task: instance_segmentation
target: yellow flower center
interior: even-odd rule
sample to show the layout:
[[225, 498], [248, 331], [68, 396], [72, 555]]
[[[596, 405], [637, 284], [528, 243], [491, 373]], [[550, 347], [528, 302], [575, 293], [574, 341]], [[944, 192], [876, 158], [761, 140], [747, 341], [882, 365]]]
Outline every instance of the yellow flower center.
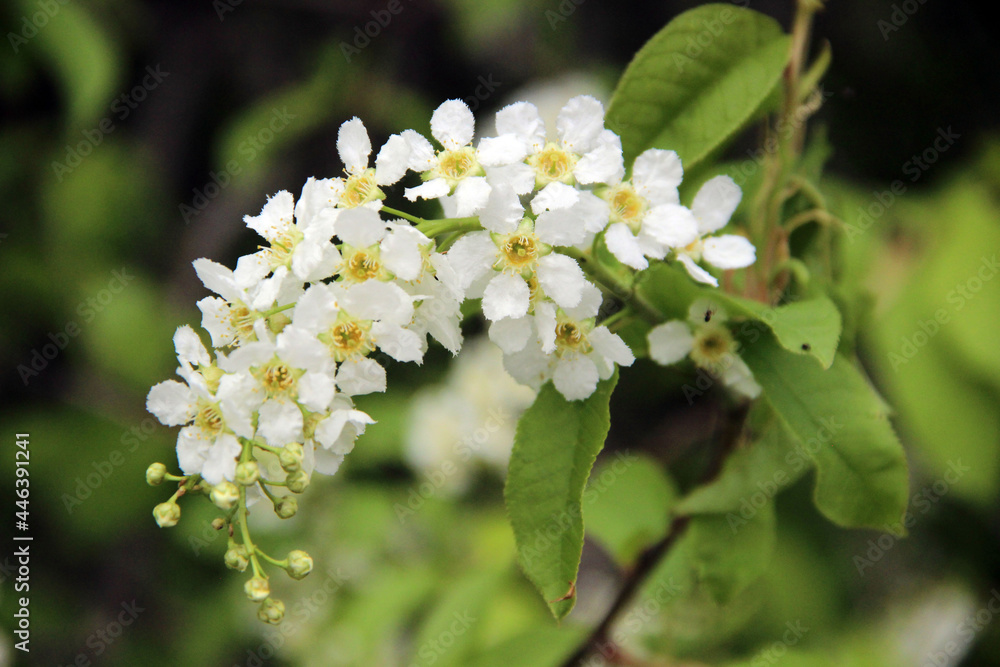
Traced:
[[246, 305], [240, 302], [236, 302], [231, 305], [229, 313], [230, 324], [234, 332], [235, 339], [233, 345], [239, 346], [256, 338], [253, 328], [254, 319], [250, 310]]
[[691, 357], [696, 365], [713, 370], [720, 370], [727, 359], [735, 350], [735, 343], [729, 330], [724, 327], [711, 325], [700, 328], [695, 334]]
[[224, 419], [217, 405], [200, 400], [199, 409], [195, 417], [194, 424], [206, 434], [210, 436], [215, 436], [222, 433], [224, 426]]
[[585, 334], [578, 323], [570, 321], [559, 321], [556, 326], [556, 337], [557, 355], [561, 356], [567, 352], [571, 351], [586, 354], [592, 351], [592, 347]]
[[528, 162], [535, 169], [537, 186], [541, 187], [555, 181], [559, 181], [569, 184], [573, 184], [573, 169], [577, 161], [577, 156], [565, 150], [561, 146], [550, 142], [539, 152], [529, 157]]
[[377, 186], [374, 169], [367, 169], [359, 174], [349, 176], [345, 183], [345, 188], [338, 203], [338, 208], [354, 208], [385, 196]]
[[469, 176], [479, 175], [482, 171], [475, 156], [475, 150], [471, 147], [465, 147], [456, 150], [444, 151], [438, 155], [437, 175], [446, 179], [453, 188], [460, 181]]
[[342, 274], [345, 278], [354, 282], [364, 282], [370, 279], [378, 277], [382, 267], [379, 255], [378, 248], [376, 247], [366, 250], [356, 250], [347, 259]]
[[321, 340], [326, 343], [330, 350], [332, 355], [337, 362], [342, 362], [352, 357], [359, 356], [365, 356], [375, 349], [369, 335], [371, 323], [350, 319], [344, 319], [334, 325], [327, 333], [320, 336]]
[[285, 233], [271, 243], [269, 248], [258, 247], [268, 251], [268, 261], [272, 270], [280, 266], [291, 266], [291, 259], [295, 249], [304, 236], [295, 226], [291, 226]]
[[627, 224], [634, 232], [638, 234], [642, 219], [648, 207], [646, 200], [637, 194], [632, 186], [628, 184], [618, 184], [605, 193], [605, 198], [610, 205], [612, 222], [621, 222]]
[[533, 233], [515, 232], [504, 239], [500, 246], [502, 254], [501, 262], [510, 268], [518, 272], [533, 265], [538, 256], [539, 252], [537, 239]]
[[262, 384], [269, 395], [273, 395], [286, 392], [293, 388], [296, 382], [296, 378], [293, 372], [285, 363], [273, 362], [262, 369], [261, 380]]

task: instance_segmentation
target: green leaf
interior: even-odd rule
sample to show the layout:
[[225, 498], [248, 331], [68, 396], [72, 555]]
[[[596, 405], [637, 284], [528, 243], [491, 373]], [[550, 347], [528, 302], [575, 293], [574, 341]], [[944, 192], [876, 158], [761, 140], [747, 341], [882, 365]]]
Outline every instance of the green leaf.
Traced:
[[470, 667], [507, 667], [512, 664], [521, 667], [549, 667], [560, 664], [577, 648], [585, 636], [585, 630], [581, 628], [567, 627], [563, 628], [543, 627], [534, 627], [488, 650], [466, 663]]
[[743, 350], [743, 357], [764, 390], [766, 399], [807, 453], [813, 456], [817, 470], [814, 500], [818, 509], [834, 523], [847, 527], [866, 527], [880, 529], [900, 521], [907, 507], [908, 475], [905, 456], [889, 422], [886, 405], [855, 367], [843, 357], [837, 356], [829, 370], [823, 370], [809, 360], [787, 353], [768, 335]]
[[613, 460], [609, 460], [594, 470], [584, 495], [584, 510], [587, 533], [603, 544], [623, 567], [631, 566], [644, 548], [664, 536], [669, 528], [669, 511], [677, 496], [676, 488], [659, 464], [646, 457], [620, 451]]
[[734, 513], [698, 515], [692, 519], [688, 528], [692, 562], [696, 577], [717, 603], [726, 604], [764, 574], [771, 560], [776, 539], [774, 507], [772, 500], [766, 500], [747, 520]]
[[681, 14], [658, 33], [638, 52], [618, 83], [607, 112], [607, 125], [621, 136], [627, 165], [640, 153], [651, 147], [671, 149], [678, 152], [688, 171], [730, 140], [753, 119], [778, 84], [789, 56], [789, 39], [775, 20], [754, 11], [723, 4], [709, 4]]
[[585, 484], [610, 427], [609, 401], [618, 378], [617, 373], [601, 383], [590, 397], [581, 401], [567, 401], [550, 382], [542, 387], [534, 403], [519, 419], [504, 495], [518, 550], [518, 558], [523, 571], [541, 593], [555, 617], [562, 620], [575, 604], [574, 590], [583, 546], [582, 502]]
[[[494, 571], [482, 571], [474, 569], [451, 583], [442, 598], [433, 609], [421, 628], [414, 643], [414, 653], [409, 664], [416, 666], [436, 664], [443, 666], [467, 663], [467, 658], [478, 640], [478, 624], [502, 579], [502, 574]], [[447, 640], [447, 651], [440, 650]]]
[[706, 292], [705, 296], [723, 305], [731, 315], [746, 317], [763, 322], [771, 329], [778, 341], [786, 350], [799, 354], [808, 354], [816, 358], [824, 368], [829, 368], [833, 362], [842, 329], [842, 321], [840, 313], [832, 301], [824, 296], [774, 307], [759, 302], [728, 295], [716, 291]]

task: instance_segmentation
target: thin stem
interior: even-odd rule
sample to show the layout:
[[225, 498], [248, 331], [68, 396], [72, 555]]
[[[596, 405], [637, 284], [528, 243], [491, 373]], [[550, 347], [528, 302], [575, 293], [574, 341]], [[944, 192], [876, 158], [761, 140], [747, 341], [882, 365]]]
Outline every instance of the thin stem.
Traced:
[[270, 556], [258, 547], [255, 547], [255, 553], [262, 558], [273, 565], [284, 569], [288, 567], [288, 559], [280, 560], [280, 561]]
[[418, 225], [425, 223], [427, 220], [383, 205], [381, 210], [391, 215], [394, 215], [407, 220]]
[[591, 254], [569, 247], [559, 248], [559, 252], [575, 259], [580, 263], [581, 267], [588, 275], [614, 295], [624, 301], [643, 317], [655, 323], [663, 322], [664, 317], [657, 307], [636, 292], [633, 286], [625, 281], [602, 264], [594, 259]]
[[464, 232], [481, 231], [482, 227], [478, 217], [468, 217], [464, 218], [452, 218], [429, 220], [424, 220], [417, 225], [417, 230], [432, 238], [444, 234], [455, 232]]
[[276, 307], [267, 311], [260, 313], [264, 317], [268, 317], [273, 315], [295, 307], [296, 302]]

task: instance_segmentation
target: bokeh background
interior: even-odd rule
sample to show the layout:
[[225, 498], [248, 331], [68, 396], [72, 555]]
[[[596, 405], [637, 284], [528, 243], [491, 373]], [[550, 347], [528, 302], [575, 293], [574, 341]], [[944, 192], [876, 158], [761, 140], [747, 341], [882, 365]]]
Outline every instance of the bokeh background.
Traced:
[[[423, 366], [390, 369], [390, 393], [360, 402], [377, 420], [336, 478], [315, 480], [298, 517], [286, 522], [259, 515], [260, 539], [274, 554], [301, 547], [315, 556], [318, 570], [305, 581], [277, 585], [290, 615], [281, 633], [258, 622], [241, 592], [243, 578], [221, 566], [226, 541], [211, 530], [209, 502], [187, 502], [180, 527], [158, 530], [149, 512], [167, 493], [145, 486], [142, 473], [153, 460], [173, 464], [173, 430], [161, 426], [143, 409], [147, 390], [173, 373], [172, 332], [181, 324], [201, 321], [194, 302], [206, 294], [190, 265], [202, 255], [230, 265], [258, 242], [241, 222], [281, 188], [297, 193], [307, 176], [337, 176], [336, 128], [355, 114], [364, 120], [376, 144], [406, 127], [426, 133], [431, 111], [446, 98], [465, 98], [488, 132], [493, 110], [520, 98], [554, 109], [578, 92], [607, 98], [631, 55], [674, 15], [699, 3], [675, 1], [616, 3], [594, 0], [398, 0], [399, 14], [386, 14], [388, 2], [270, 1], [8, 0], [2, 4], [0, 172], [0, 490], [0, 665], [255, 665], [517, 664], [521, 652], [550, 650], [554, 665], [580, 637], [577, 629], [596, 620], [622, 574], [598, 539], [587, 541], [578, 613], [561, 632], [512, 563], [513, 545], [501, 503], [504, 428], [458, 475], [432, 482], [454, 444], [487, 422], [489, 406], [524, 407], [525, 395], [496, 381], [495, 358], [483, 351], [457, 367], [437, 348]], [[642, 642], [699, 665], [744, 660], [773, 665], [782, 657], [766, 652], [789, 622], [809, 627], [800, 646], [838, 656], [838, 664], [1000, 665], [1000, 621], [993, 613], [968, 637], [962, 624], [1000, 590], [1000, 344], [1000, 280], [993, 282], [1000, 245], [1000, 155], [996, 32], [979, 2], [832, 0], [816, 24], [816, 39], [831, 41], [834, 57], [825, 87], [831, 94], [812, 126], [833, 146], [824, 188], [843, 218], [864, 231], [840, 247], [846, 283], [871, 288], [872, 317], [860, 322], [862, 354], [875, 383], [897, 409], [897, 424], [913, 468], [914, 526], [905, 540], [833, 528], [810, 507], [808, 480], [779, 498], [780, 533], [775, 562], [763, 583], [729, 609], [672, 607], [644, 624]], [[613, 534], [613, 510], [664, 463], [685, 457], [714, 433], [719, 406], [667, 401], [652, 368], [642, 364], [626, 372], [615, 400], [606, 463], [626, 449], [641, 461], [590, 510], [595, 533]], [[31, 434], [31, 653], [26, 661], [12, 649], [14, 433]], [[421, 653], [464, 612], [475, 618], [445, 653]], [[788, 25], [792, 2], [759, 0], [749, 5]], [[741, 160], [755, 139], [752, 131], [729, 155]], [[469, 338], [482, 327], [470, 319]]]

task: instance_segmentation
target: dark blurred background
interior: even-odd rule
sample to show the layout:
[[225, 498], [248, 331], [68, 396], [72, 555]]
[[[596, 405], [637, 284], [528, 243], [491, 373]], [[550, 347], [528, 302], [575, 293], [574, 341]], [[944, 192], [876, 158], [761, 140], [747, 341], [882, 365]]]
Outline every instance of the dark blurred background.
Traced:
[[[265, 631], [239, 593], [242, 579], [221, 567], [222, 540], [206, 530], [211, 508], [188, 504], [181, 528], [161, 532], [149, 512], [166, 494], [143, 484], [143, 471], [152, 460], [174, 465], [173, 430], [160, 426], [143, 408], [147, 389], [173, 373], [172, 333], [179, 324], [201, 321], [194, 302], [206, 294], [190, 265], [202, 255], [230, 265], [258, 242], [241, 223], [279, 189], [297, 192], [306, 178], [341, 174], [335, 145], [338, 125], [355, 115], [364, 119], [377, 149], [389, 134], [410, 127], [427, 134], [431, 111], [446, 98], [465, 98], [488, 133], [493, 111], [516, 98], [539, 99], [556, 108], [572, 94], [588, 92], [606, 100], [633, 53], [675, 15], [700, 3], [675, 1], [614, 3], [597, 0], [398, 0], [399, 14], [388, 13], [389, 2], [184, 2], [9, 0], [0, 7], [2, 118], [0, 134], [0, 397], [1, 535], [13, 533], [13, 433], [31, 433], [32, 651], [28, 664], [140, 664], [249, 665]], [[829, 133], [831, 189], [843, 203], [845, 220], [898, 178], [907, 180], [907, 195], [850, 254], [857, 279], [875, 288], [876, 319], [863, 351], [877, 383], [900, 408], [899, 427], [915, 465], [915, 488], [942, 475], [954, 446], [976, 470], [936, 505], [912, 537], [886, 555], [887, 563], [859, 580], [850, 561], [877, 534], [833, 530], [810, 513], [789, 519], [803, 553], [782, 555], [785, 572], [797, 558], [851, 585], [813, 584], [831, 627], [887, 627], [888, 608], [950, 619], [947, 609], [977, 608], [998, 584], [998, 454], [996, 337], [998, 288], [984, 286], [976, 320], [932, 340], [936, 363], [910, 378], [883, 361], [938, 296], [927, 296], [943, 283], [917, 278], [929, 265], [961, 279], [996, 248], [1000, 158], [996, 135], [1000, 82], [995, 23], [981, 2], [832, 0], [815, 25], [815, 41], [830, 40], [834, 60], [824, 85], [832, 94], [813, 122]], [[359, 443], [358, 459], [329, 485], [329, 505], [315, 501], [293, 527], [270, 525], [273, 542], [331, 555], [326, 563], [356, 563], [378, 553], [383, 586], [360, 575], [343, 602], [303, 615], [304, 630], [264, 661], [270, 664], [396, 664], [390, 654], [365, 652], [388, 636], [403, 643], [435, 593], [420, 587], [475, 539], [506, 546], [498, 481], [470, 501], [479, 524], [460, 539], [447, 527], [472, 520], [446, 503], [421, 517], [420, 535], [399, 537], [390, 509], [412, 479], [400, 456], [407, 397], [423, 377], [440, 377], [447, 355], [437, 350], [424, 370], [392, 369], [390, 396], [371, 399], [385, 430]], [[0, 549], [0, 665], [12, 663], [13, 594], [6, 536]], [[964, 664], [1000, 664], [996, 628], [987, 627], [972, 646]], [[907, 163], [927, 149], [943, 129], [959, 137], [911, 182]], [[363, 658], [334, 660], [306, 641], [326, 628]], [[788, 26], [792, 2], [760, 0], [749, 5]], [[94, 639], [130, 604], [141, 609], [120, 635]], [[662, 415], [640, 410], [643, 420], [624, 433], [659, 432]], [[319, 573], [286, 593], [290, 600], [331, 580]], [[784, 510], [808, 501], [808, 486], [797, 486]], [[945, 259], [933, 254], [959, 236], [966, 240]], [[948, 588], [923, 607], [915, 594]], [[752, 145], [752, 133], [732, 151], [737, 158]], [[335, 629], [345, 615], [355, 624]]]

